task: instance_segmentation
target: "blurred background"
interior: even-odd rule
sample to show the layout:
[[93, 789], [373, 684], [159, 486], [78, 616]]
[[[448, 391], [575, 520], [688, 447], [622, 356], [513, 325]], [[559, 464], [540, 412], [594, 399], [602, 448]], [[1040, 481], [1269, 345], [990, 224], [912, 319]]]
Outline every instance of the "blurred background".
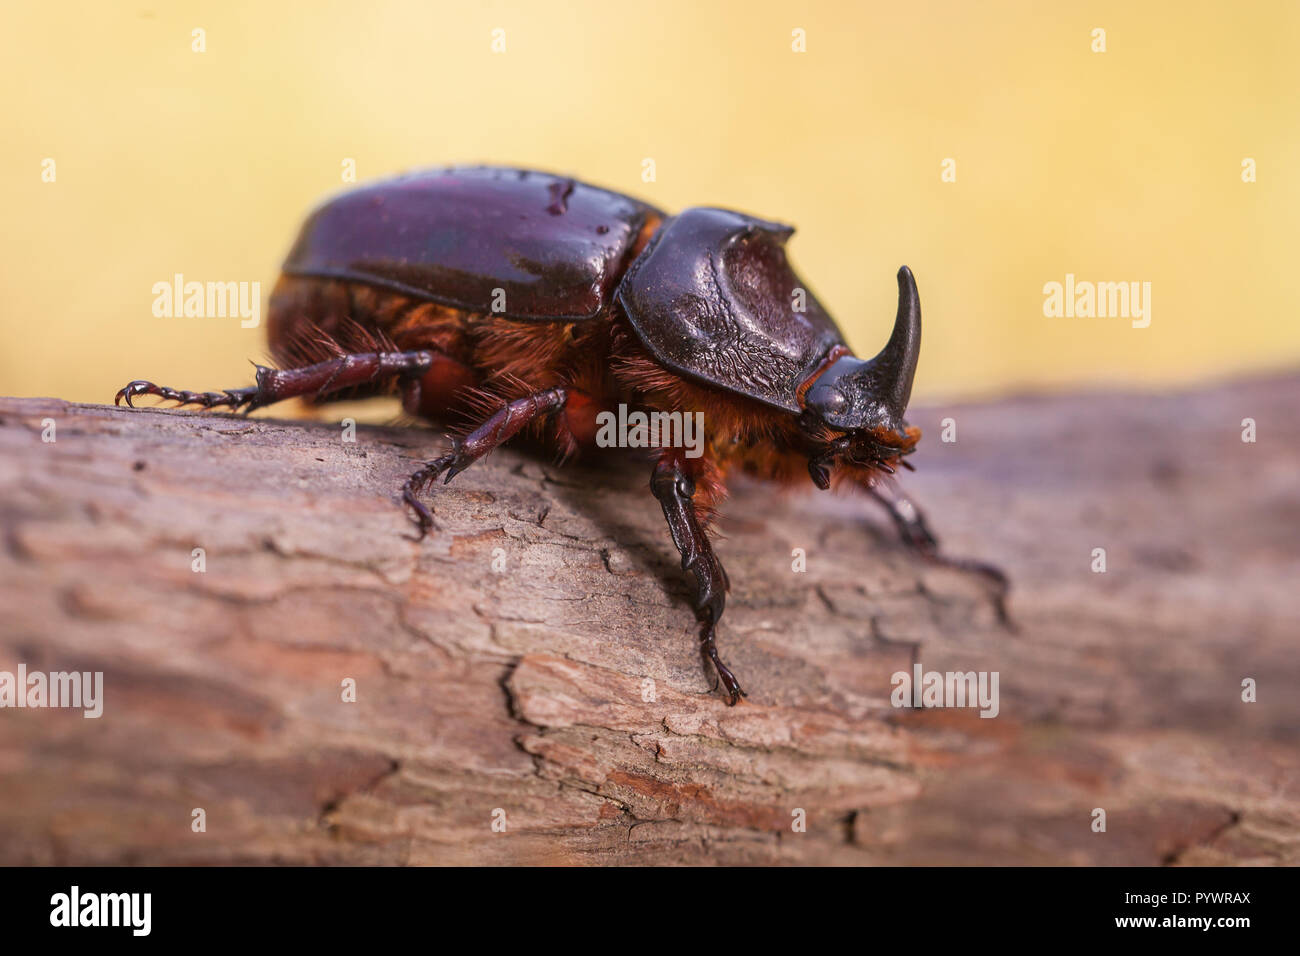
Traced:
[[[414, 168], [478, 161], [548, 169], [638, 196], [671, 211], [694, 204], [724, 205], [796, 225], [792, 259], [860, 353], [872, 354], [888, 335], [899, 263], [916, 272], [928, 324], [915, 395], [922, 399], [1097, 386], [1161, 388], [1300, 364], [1296, 227], [1300, 219], [1300, 7], [1296, 2], [932, 3], [490, 2], [5, 3], [0, 49], [5, 141], [0, 163], [0, 393], [104, 402], [138, 376], [198, 390], [251, 383], [249, 360], [264, 358], [264, 329], [242, 329], [237, 318], [155, 318], [152, 286], [182, 272], [188, 281], [259, 281], [264, 300], [303, 217], [321, 198], [342, 188], [349, 159], [360, 183]], [[1151, 283], [1151, 326], [1136, 330], [1126, 318], [1045, 318], [1043, 286], [1070, 273], [1080, 280]], [[1255, 182], [1242, 181], [1245, 159], [1254, 160]]]

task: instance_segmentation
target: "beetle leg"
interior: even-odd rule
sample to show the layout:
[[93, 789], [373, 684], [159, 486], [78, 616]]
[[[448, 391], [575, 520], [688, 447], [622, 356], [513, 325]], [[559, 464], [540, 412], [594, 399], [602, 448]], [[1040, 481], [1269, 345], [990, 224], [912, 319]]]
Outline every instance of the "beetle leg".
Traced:
[[978, 574], [991, 581], [994, 586], [993, 602], [1000, 623], [1009, 630], [1017, 630], [1006, 607], [1011, 583], [1004, 571], [991, 564], [972, 559], [949, 556], [941, 552], [938, 540], [930, 529], [923, 513], [915, 503], [891, 484], [887, 486], [877, 485], [870, 488], [869, 493], [887, 510], [894, 522], [904, 543], [930, 563]]
[[256, 365], [256, 385], [246, 388], [204, 393], [173, 389], [142, 380], [132, 382], [115, 394], [115, 405], [124, 401], [132, 408], [134, 396], [149, 394], [184, 405], [197, 404], [205, 408], [228, 406], [233, 410], [250, 411], [288, 398], [311, 395], [318, 401], [333, 392], [395, 377], [400, 377], [405, 394], [418, 387], [419, 379], [433, 364], [433, 353], [423, 350], [403, 352], [378, 352], [340, 355], [326, 361], [298, 368], [278, 369]]
[[442, 475], [444, 485], [474, 462], [510, 439], [526, 426], [538, 418], [561, 410], [568, 399], [567, 391], [561, 386], [537, 392], [507, 404], [463, 438], [454, 439], [452, 452], [428, 463], [424, 468], [410, 476], [403, 487], [403, 500], [415, 513], [414, 521], [422, 538], [434, 525], [431, 512], [416, 496]]
[[652, 491], [661, 504], [673, 540], [682, 557], [682, 569], [694, 572], [697, 588], [695, 607], [702, 617], [701, 651], [714, 667], [720, 682], [729, 696], [729, 705], [735, 705], [739, 698], [746, 695], [733, 673], [720, 660], [716, 645], [716, 630], [725, 606], [725, 596], [728, 584], [725, 572], [713, 551], [711, 544], [694, 508], [695, 483], [683, 467], [680, 454], [673, 449], [663, 453], [655, 466], [650, 483]]

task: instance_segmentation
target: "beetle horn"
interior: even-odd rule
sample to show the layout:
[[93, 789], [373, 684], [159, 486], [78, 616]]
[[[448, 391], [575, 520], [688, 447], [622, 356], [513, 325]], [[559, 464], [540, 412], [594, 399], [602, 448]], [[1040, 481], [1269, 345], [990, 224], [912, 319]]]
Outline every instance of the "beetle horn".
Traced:
[[878, 399], [896, 423], [901, 423], [909, 401], [919, 357], [921, 338], [921, 314], [918, 291], [911, 270], [905, 265], [898, 271], [899, 303], [895, 322], [890, 339], [882, 350], [867, 363], [861, 374], [869, 378], [876, 387]]
[[882, 427], [900, 430], [904, 427], [904, 414], [909, 401], [919, 356], [921, 329], [920, 305], [915, 281], [910, 270], [904, 265], [898, 272], [899, 306], [891, 337], [883, 349], [872, 359], [865, 362], [851, 356], [842, 356], [824, 370], [807, 393], [804, 407], [823, 422], [836, 428], [851, 429], [867, 427]]

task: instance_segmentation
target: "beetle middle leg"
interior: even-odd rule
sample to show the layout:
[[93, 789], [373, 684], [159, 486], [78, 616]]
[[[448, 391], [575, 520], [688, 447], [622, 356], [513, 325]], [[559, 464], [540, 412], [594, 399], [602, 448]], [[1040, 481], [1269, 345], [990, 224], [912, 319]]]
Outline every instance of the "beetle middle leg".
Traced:
[[454, 441], [453, 451], [434, 460], [408, 478], [403, 487], [403, 500], [415, 513], [414, 521], [422, 538], [434, 525], [431, 512], [416, 496], [441, 475], [445, 484], [470, 465], [513, 437], [525, 427], [540, 417], [563, 410], [568, 398], [566, 388], [556, 387], [540, 391], [508, 403], [467, 435]]
[[682, 558], [682, 569], [694, 572], [697, 588], [695, 606], [701, 617], [701, 651], [713, 666], [720, 682], [729, 696], [729, 705], [735, 705], [745, 693], [735, 676], [720, 659], [716, 645], [716, 630], [724, 609], [728, 581], [724, 570], [717, 558], [694, 506], [695, 483], [684, 466], [679, 449], [668, 449], [661, 455], [652, 473], [651, 488], [662, 507], [672, 538]]
[[948, 556], [940, 550], [939, 542], [930, 529], [923, 513], [913, 501], [891, 484], [886, 486], [877, 485], [870, 488], [869, 492], [889, 513], [897, 528], [903, 543], [931, 563], [977, 574], [989, 580], [994, 586], [993, 603], [999, 622], [1009, 630], [1017, 630], [1006, 607], [1011, 583], [1004, 571], [991, 564], [972, 559]]
[[142, 380], [131, 382], [115, 395], [115, 405], [124, 401], [133, 408], [133, 398], [140, 395], [152, 395], [184, 405], [196, 404], [208, 409], [226, 405], [229, 409], [249, 411], [292, 397], [312, 396], [318, 400], [336, 391], [390, 381], [395, 378], [400, 381], [406, 406], [418, 405], [420, 378], [432, 367], [435, 353], [425, 350], [342, 354], [325, 361], [297, 368], [279, 369], [256, 365], [256, 386], [215, 392], [197, 392], [173, 389]]

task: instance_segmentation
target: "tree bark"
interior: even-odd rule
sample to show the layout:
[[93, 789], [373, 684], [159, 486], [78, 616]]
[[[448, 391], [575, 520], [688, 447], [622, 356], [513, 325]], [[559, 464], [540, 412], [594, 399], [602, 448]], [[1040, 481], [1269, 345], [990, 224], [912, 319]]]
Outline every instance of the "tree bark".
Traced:
[[[1300, 668], [1295, 651], [1300, 607], [1300, 423], [1294, 413], [1300, 378], [1281, 377], [1175, 395], [1090, 394], [922, 409], [911, 416], [927, 435], [901, 485], [921, 503], [949, 552], [999, 563], [1010, 575], [1017, 634], [1000, 627], [983, 580], [917, 560], [871, 501], [739, 483], [724, 508], [716, 548], [733, 582], [718, 646], [750, 696], [729, 709], [700, 657], [689, 588], [642, 466], [620, 459], [559, 469], [524, 451], [502, 450], [431, 493], [439, 530], [417, 543], [395, 495], [406, 475], [447, 447], [431, 430], [363, 427], [346, 443], [339, 425], [0, 398], [0, 670], [103, 672], [103, 716], [34, 708], [0, 710], [0, 863], [650, 863], [1019, 864], [1300, 863]], [[893, 673], [997, 671], [999, 712], [892, 707]], [[1243, 418], [1255, 419], [1259, 440], [1242, 442]], [[1242, 701], [1244, 679], [1257, 680], [1257, 702]], [[942, 419], [953, 419], [957, 441], [941, 441]]]

